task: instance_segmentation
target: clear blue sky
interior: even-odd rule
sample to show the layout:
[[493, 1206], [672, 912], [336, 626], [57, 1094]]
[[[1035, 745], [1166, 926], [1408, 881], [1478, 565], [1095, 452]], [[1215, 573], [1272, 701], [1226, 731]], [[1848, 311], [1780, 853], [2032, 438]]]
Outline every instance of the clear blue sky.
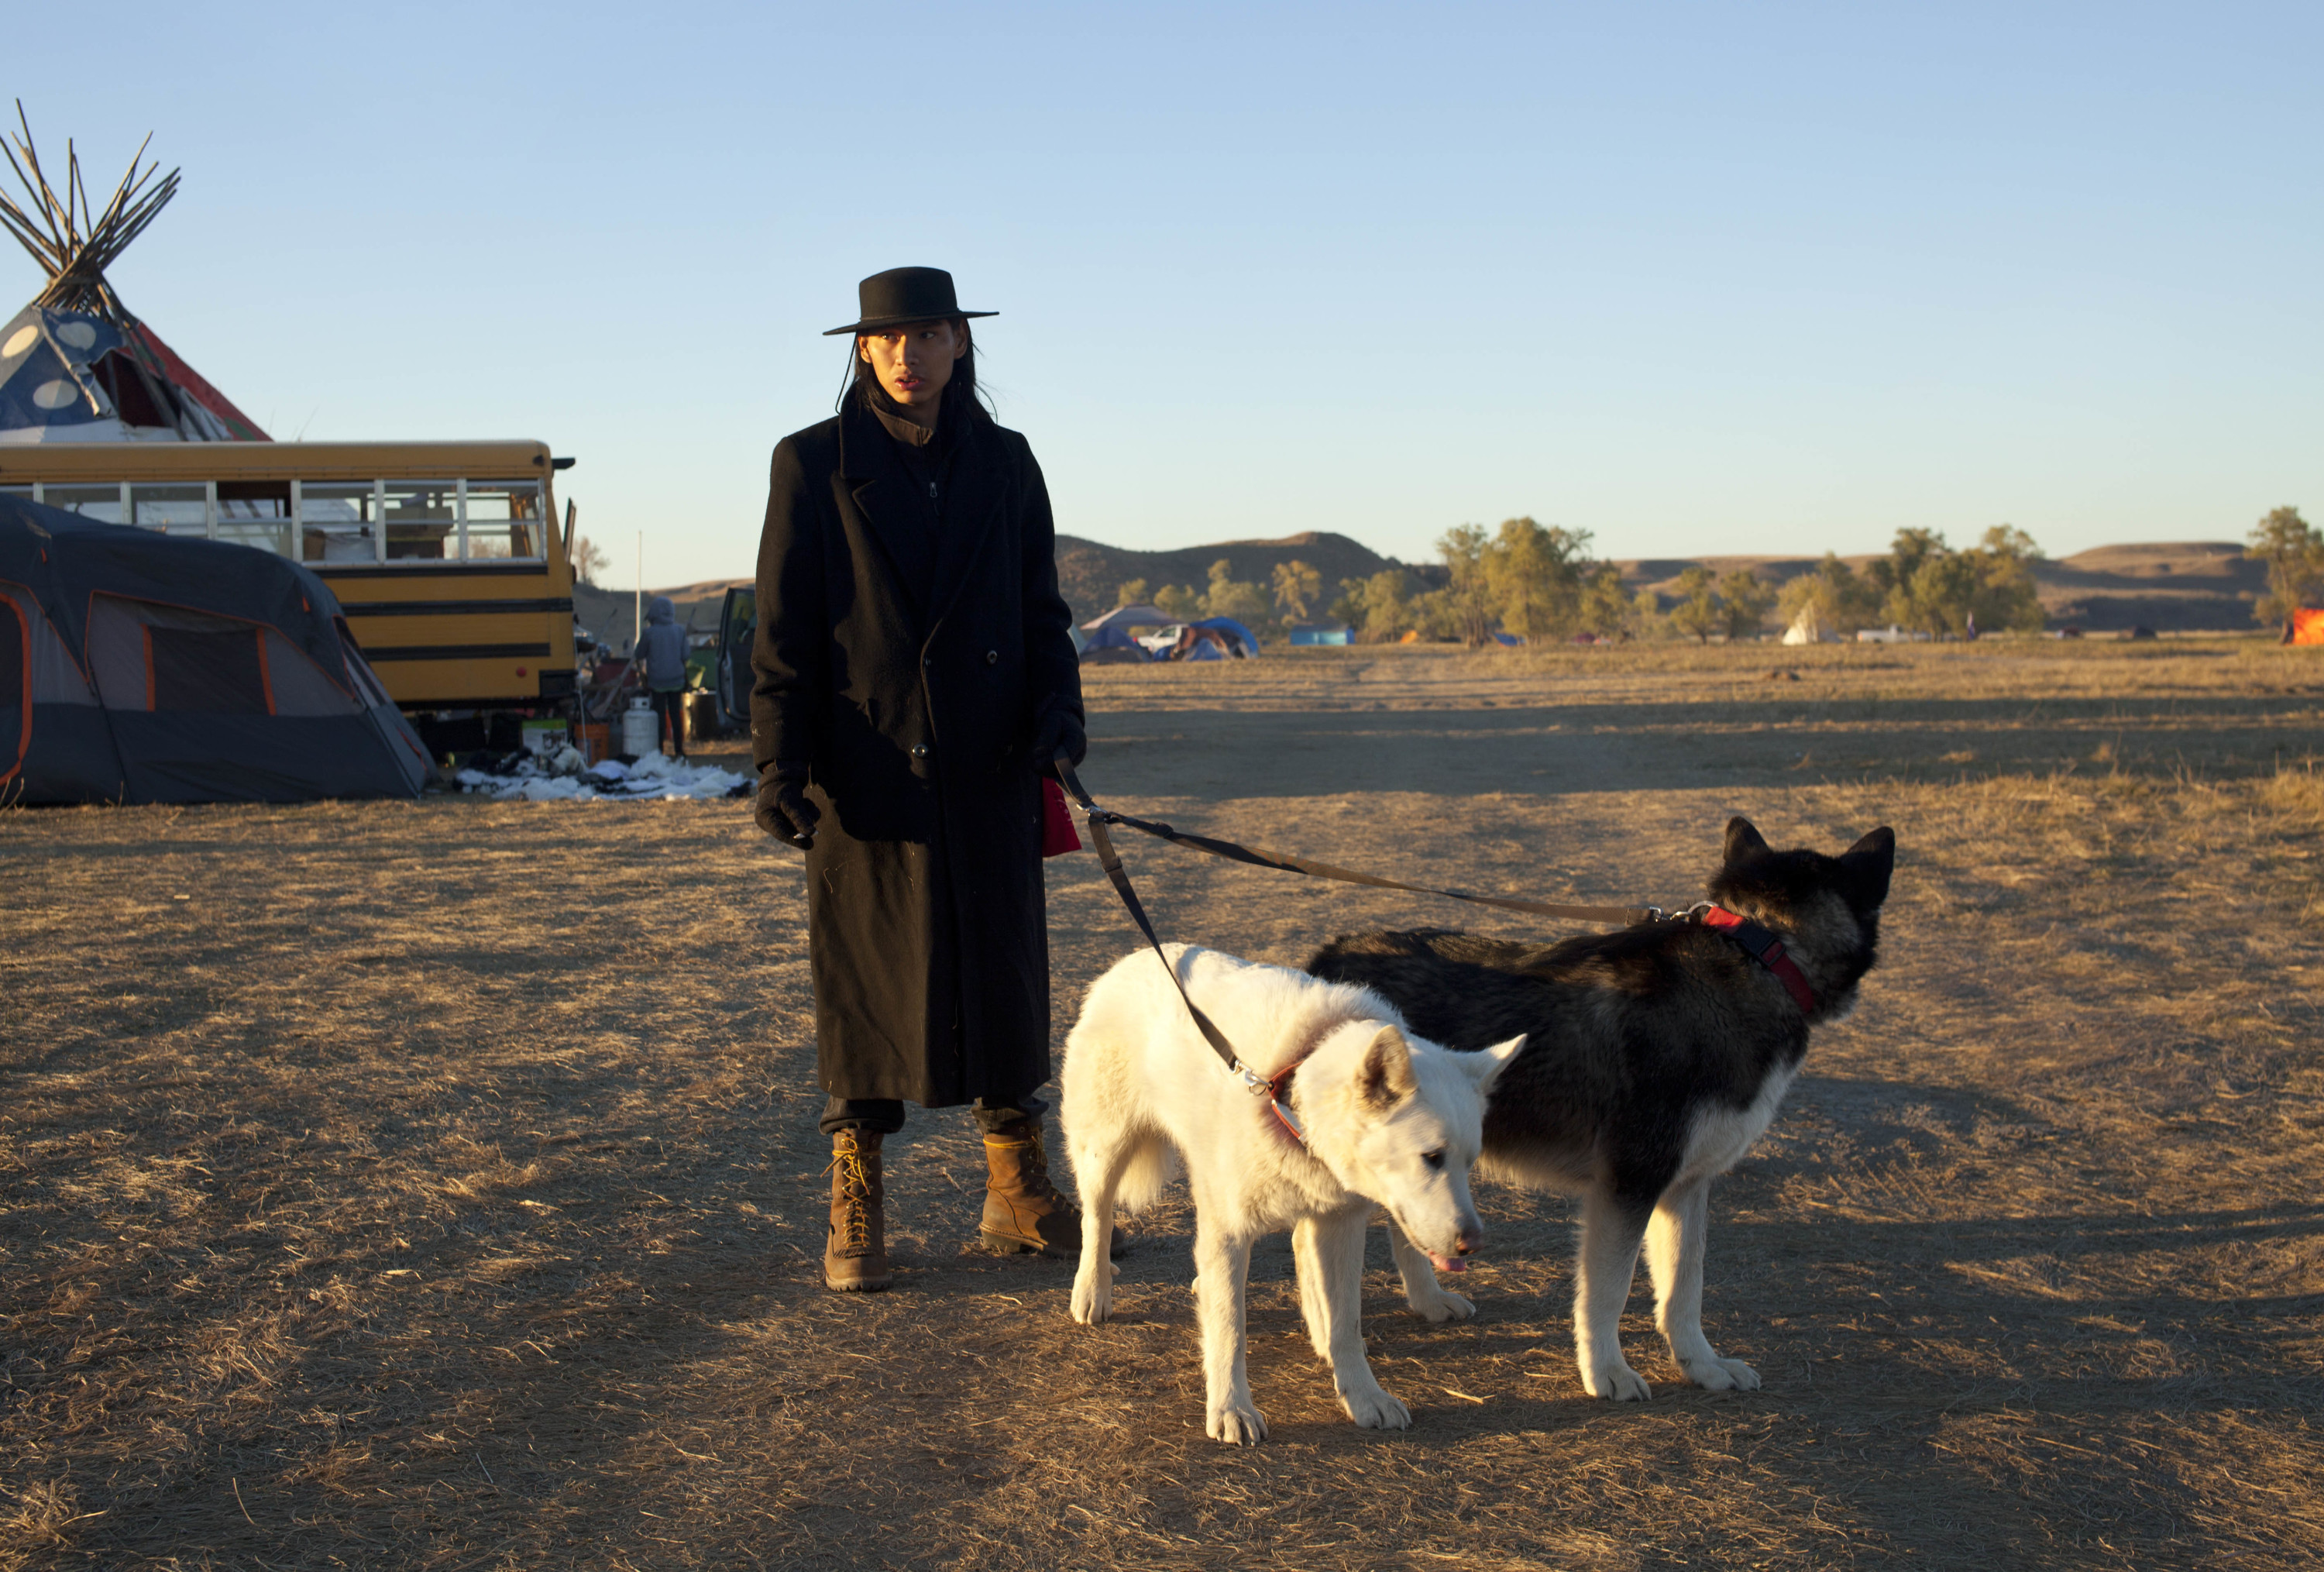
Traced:
[[[606, 7], [115, 5], [104, 24], [13, 29], [2, 77], [53, 158], [72, 134], [106, 186], [146, 129], [185, 187], [113, 280], [171, 344], [281, 439], [539, 437], [581, 460], [565, 485], [625, 585], [637, 530], [652, 585], [749, 572], [774, 440], [829, 413], [859, 276], [903, 263], [949, 266], [967, 304], [1004, 313], [979, 328], [985, 375], [1046, 466], [1062, 531], [1148, 548], [1328, 528], [1414, 559], [1449, 525], [1523, 513], [1594, 532], [1602, 555], [1878, 550], [1900, 525], [1935, 526], [1960, 543], [2007, 520], [2060, 555], [2112, 541], [2238, 538], [2271, 505], [2324, 510], [2324, 6], [1952, 5], [990, 5]], [[29, 297], [38, 275], [14, 248], [0, 263], [0, 301]]]

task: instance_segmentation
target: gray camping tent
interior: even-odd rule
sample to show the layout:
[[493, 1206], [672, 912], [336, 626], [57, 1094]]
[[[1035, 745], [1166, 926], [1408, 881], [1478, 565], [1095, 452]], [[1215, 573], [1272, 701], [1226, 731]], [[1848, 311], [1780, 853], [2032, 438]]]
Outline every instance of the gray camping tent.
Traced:
[[425, 749], [364, 661], [329, 588], [307, 569], [264, 550], [85, 521], [70, 513], [0, 494], [0, 803], [267, 801], [417, 795], [432, 769]]

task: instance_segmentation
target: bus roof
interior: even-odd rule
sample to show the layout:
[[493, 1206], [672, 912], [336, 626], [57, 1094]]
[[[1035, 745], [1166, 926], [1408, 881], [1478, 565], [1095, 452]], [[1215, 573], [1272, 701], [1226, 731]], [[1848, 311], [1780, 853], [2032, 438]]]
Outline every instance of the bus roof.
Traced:
[[253, 442], [0, 443], [0, 482], [152, 482], [250, 479], [512, 478], [532, 474], [547, 476], [551, 467], [550, 449], [541, 441], [518, 440], [457, 442]]

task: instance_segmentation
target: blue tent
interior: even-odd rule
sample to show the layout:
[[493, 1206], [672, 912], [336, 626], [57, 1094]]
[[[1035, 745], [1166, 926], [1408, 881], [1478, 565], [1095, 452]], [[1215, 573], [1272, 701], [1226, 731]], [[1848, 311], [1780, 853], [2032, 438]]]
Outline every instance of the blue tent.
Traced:
[[1259, 652], [1259, 642], [1248, 627], [1234, 619], [1223, 617], [1213, 617], [1194, 622], [1193, 626], [1219, 632], [1229, 636], [1235, 644], [1232, 652], [1236, 658], [1256, 657]]
[[417, 795], [432, 770], [426, 750], [363, 659], [332, 593], [311, 571], [267, 550], [86, 521], [71, 513], [0, 494], [0, 803], [271, 801]]

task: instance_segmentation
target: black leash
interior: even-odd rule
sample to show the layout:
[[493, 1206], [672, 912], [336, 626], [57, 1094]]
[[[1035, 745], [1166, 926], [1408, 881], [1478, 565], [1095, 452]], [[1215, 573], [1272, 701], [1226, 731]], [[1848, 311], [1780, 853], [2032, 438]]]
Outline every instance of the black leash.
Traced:
[[1240, 863], [1338, 882], [1425, 894], [1543, 916], [1628, 926], [1663, 920], [1666, 914], [1661, 908], [1575, 905], [1499, 897], [1410, 883], [1342, 868], [1333, 865], [1176, 830], [1166, 823], [1140, 819], [1098, 807], [1081, 785], [1069, 764], [1060, 757], [1056, 765], [1058, 778], [1084, 811], [1108, 875], [1151, 942], [1154, 936], [1102, 827], [1115, 823], [1162, 840]]
[[1079, 782], [1062, 753], [1056, 761], [1056, 772], [1065, 788], [1083, 807], [1094, 849], [1103, 869], [1132, 920], [1161, 961], [1201, 1034], [1230, 1071], [1255, 1094], [1275, 1099], [1277, 1088], [1270, 1080], [1243, 1064], [1227, 1038], [1192, 999], [1163, 948], [1155, 929], [1122, 865], [1106, 828], [1110, 822], [1135, 823], [1095, 806]]

